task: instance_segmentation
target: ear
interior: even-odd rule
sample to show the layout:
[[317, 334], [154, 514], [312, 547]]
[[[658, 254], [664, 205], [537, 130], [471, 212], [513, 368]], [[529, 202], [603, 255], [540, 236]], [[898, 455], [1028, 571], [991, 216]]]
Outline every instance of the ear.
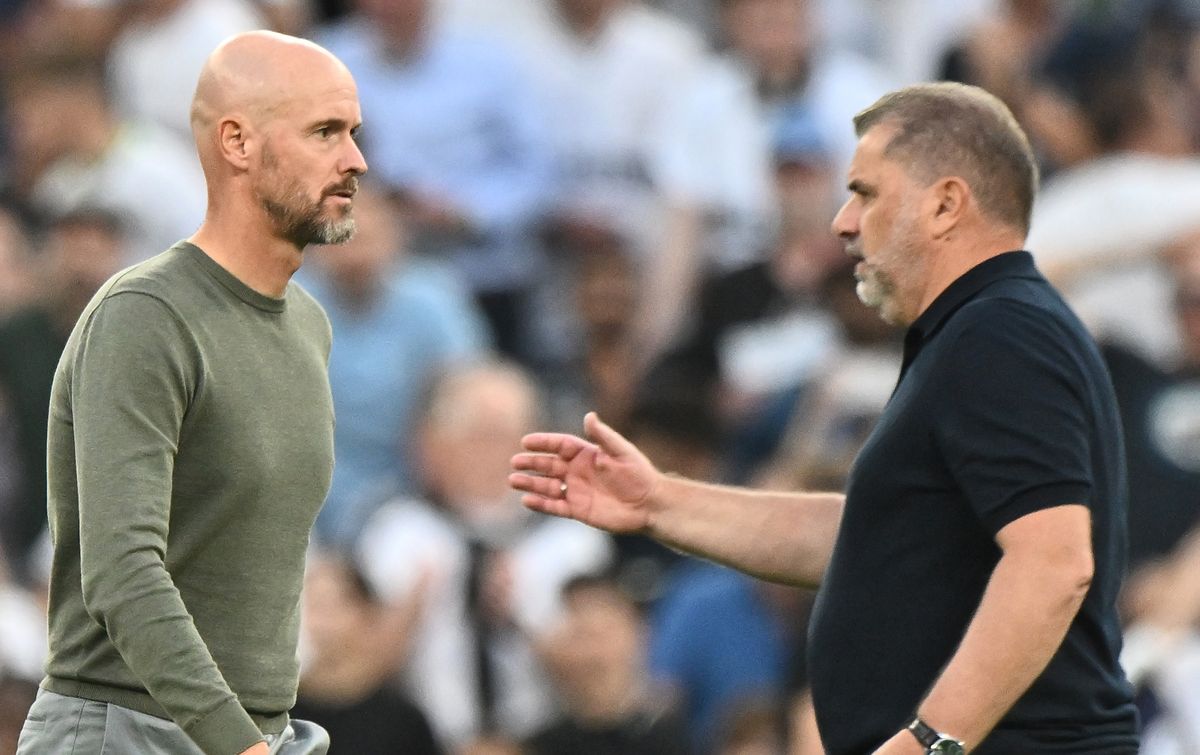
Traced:
[[961, 222], [972, 200], [971, 190], [965, 180], [956, 176], [949, 176], [938, 179], [931, 187], [931, 228], [934, 238], [942, 239]]
[[249, 167], [252, 142], [250, 131], [245, 120], [237, 116], [230, 116], [221, 120], [218, 124], [218, 144], [222, 157], [237, 169], [243, 171]]

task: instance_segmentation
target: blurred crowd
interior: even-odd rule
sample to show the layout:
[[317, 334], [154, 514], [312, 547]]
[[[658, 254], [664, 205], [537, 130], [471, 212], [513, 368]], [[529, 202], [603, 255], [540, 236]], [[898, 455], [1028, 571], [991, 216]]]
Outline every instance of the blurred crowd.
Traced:
[[1131, 493], [1126, 665], [1139, 691], [1147, 755], [1200, 753], [1200, 2], [1192, 0], [257, 0], [0, 0], [0, 755], [10, 752], [42, 671], [47, 553], [44, 458], [48, 394], [59, 354], [79, 312], [104, 279], [192, 234], [207, 201], [187, 118], [198, 69], [215, 44], [237, 31], [266, 27], [315, 39], [343, 59], [358, 82], [369, 171], [355, 204], [359, 233], [347, 246], [310, 249], [298, 280], [324, 304], [335, 334], [329, 369], [337, 417], [334, 483], [316, 528], [306, 585], [299, 716], [327, 726], [337, 753], [806, 755], [820, 752], [805, 693], [805, 626], [811, 595], [696, 562], [638, 537], [616, 537], [526, 512], [506, 484], [509, 459], [532, 428], [576, 430], [585, 410], [596, 409], [664, 469], [701, 479], [787, 488], [838, 488], [898, 376], [900, 336], [857, 301], [848, 262], [829, 230], [855, 141], [850, 117], [889, 88], [947, 78], [984, 86], [1004, 99], [1030, 134], [1044, 173], [1028, 247], [1103, 343], [1125, 423]]

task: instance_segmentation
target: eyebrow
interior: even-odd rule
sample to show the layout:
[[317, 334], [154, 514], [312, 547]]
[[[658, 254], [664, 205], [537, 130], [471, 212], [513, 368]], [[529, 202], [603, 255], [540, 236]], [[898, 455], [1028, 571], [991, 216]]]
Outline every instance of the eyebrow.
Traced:
[[315, 123], [310, 127], [310, 131], [316, 131], [322, 128], [330, 128], [336, 130], [344, 130], [348, 129], [352, 137], [356, 137], [361, 130], [363, 124], [359, 123], [352, 126], [344, 119], [336, 118], [330, 118]]
[[865, 183], [859, 179], [854, 179], [848, 182], [847, 188], [850, 192], [858, 194], [864, 194], [868, 193], [870, 187]]

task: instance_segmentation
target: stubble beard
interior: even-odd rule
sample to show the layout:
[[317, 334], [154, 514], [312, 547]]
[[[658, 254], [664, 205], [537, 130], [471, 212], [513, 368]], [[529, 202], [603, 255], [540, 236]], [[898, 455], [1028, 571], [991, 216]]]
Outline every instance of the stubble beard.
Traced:
[[901, 305], [898, 282], [893, 274], [884, 269], [883, 265], [890, 263], [892, 268], [898, 271], [915, 264], [918, 259], [917, 246], [910, 228], [906, 226], [899, 226], [878, 257], [878, 263], [867, 263], [861, 275], [856, 272], [856, 294], [862, 303], [878, 312], [881, 319], [892, 325], [906, 324], [904, 314], [900, 309]]
[[[352, 238], [356, 230], [356, 222], [348, 206], [337, 219], [324, 217], [322, 206], [325, 196], [314, 202], [309, 198], [298, 180], [293, 178], [283, 179], [278, 170], [278, 161], [270, 150], [264, 150], [264, 166], [271, 169], [274, 191], [269, 195], [263, 191], [258, 192], [260, 203], [280, 234], [301, 249], [311, 244], [327, 245], [345, 243]], [[357, 184], [356, 179], [350, 179], [350, 183]]]

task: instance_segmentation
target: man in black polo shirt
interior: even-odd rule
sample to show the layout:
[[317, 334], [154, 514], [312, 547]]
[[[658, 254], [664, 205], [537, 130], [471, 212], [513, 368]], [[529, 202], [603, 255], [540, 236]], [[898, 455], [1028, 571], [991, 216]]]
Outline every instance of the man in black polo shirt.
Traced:
[[639, 450], [590, 413], [584, 421], [588, 440], [548, 432], [527, 436], [510, 480], [528, 507], [618, 532], [643, 532], [673, 546], [772, 580], [821, 586], [811, 626], [810, 665], [813, 697], [824, 746], [833, 755], [973, 752], [991, 754], [1079, 753], [1118, 755], [1138, 752], [1132, 692], [1118, 664], [1120, 633], [1114, 606], [1125, 559], [1125, 477], [1121, 433], [1109, 379], [1094, 343], [1022, 250], [1038, 175], [1027, 140], [1005, 106], [982, 90], [957, 84], [928, 84], [891, 92], [854, 119], [860, 142], [850, 169], [850, 197], [832, 224], [857, 264], [858, 295], [887, 321], [908, 326], [901, 377], [887, 408], [854, 466], [846, 493], [765, 493], [702, 484], [659, 473]]

